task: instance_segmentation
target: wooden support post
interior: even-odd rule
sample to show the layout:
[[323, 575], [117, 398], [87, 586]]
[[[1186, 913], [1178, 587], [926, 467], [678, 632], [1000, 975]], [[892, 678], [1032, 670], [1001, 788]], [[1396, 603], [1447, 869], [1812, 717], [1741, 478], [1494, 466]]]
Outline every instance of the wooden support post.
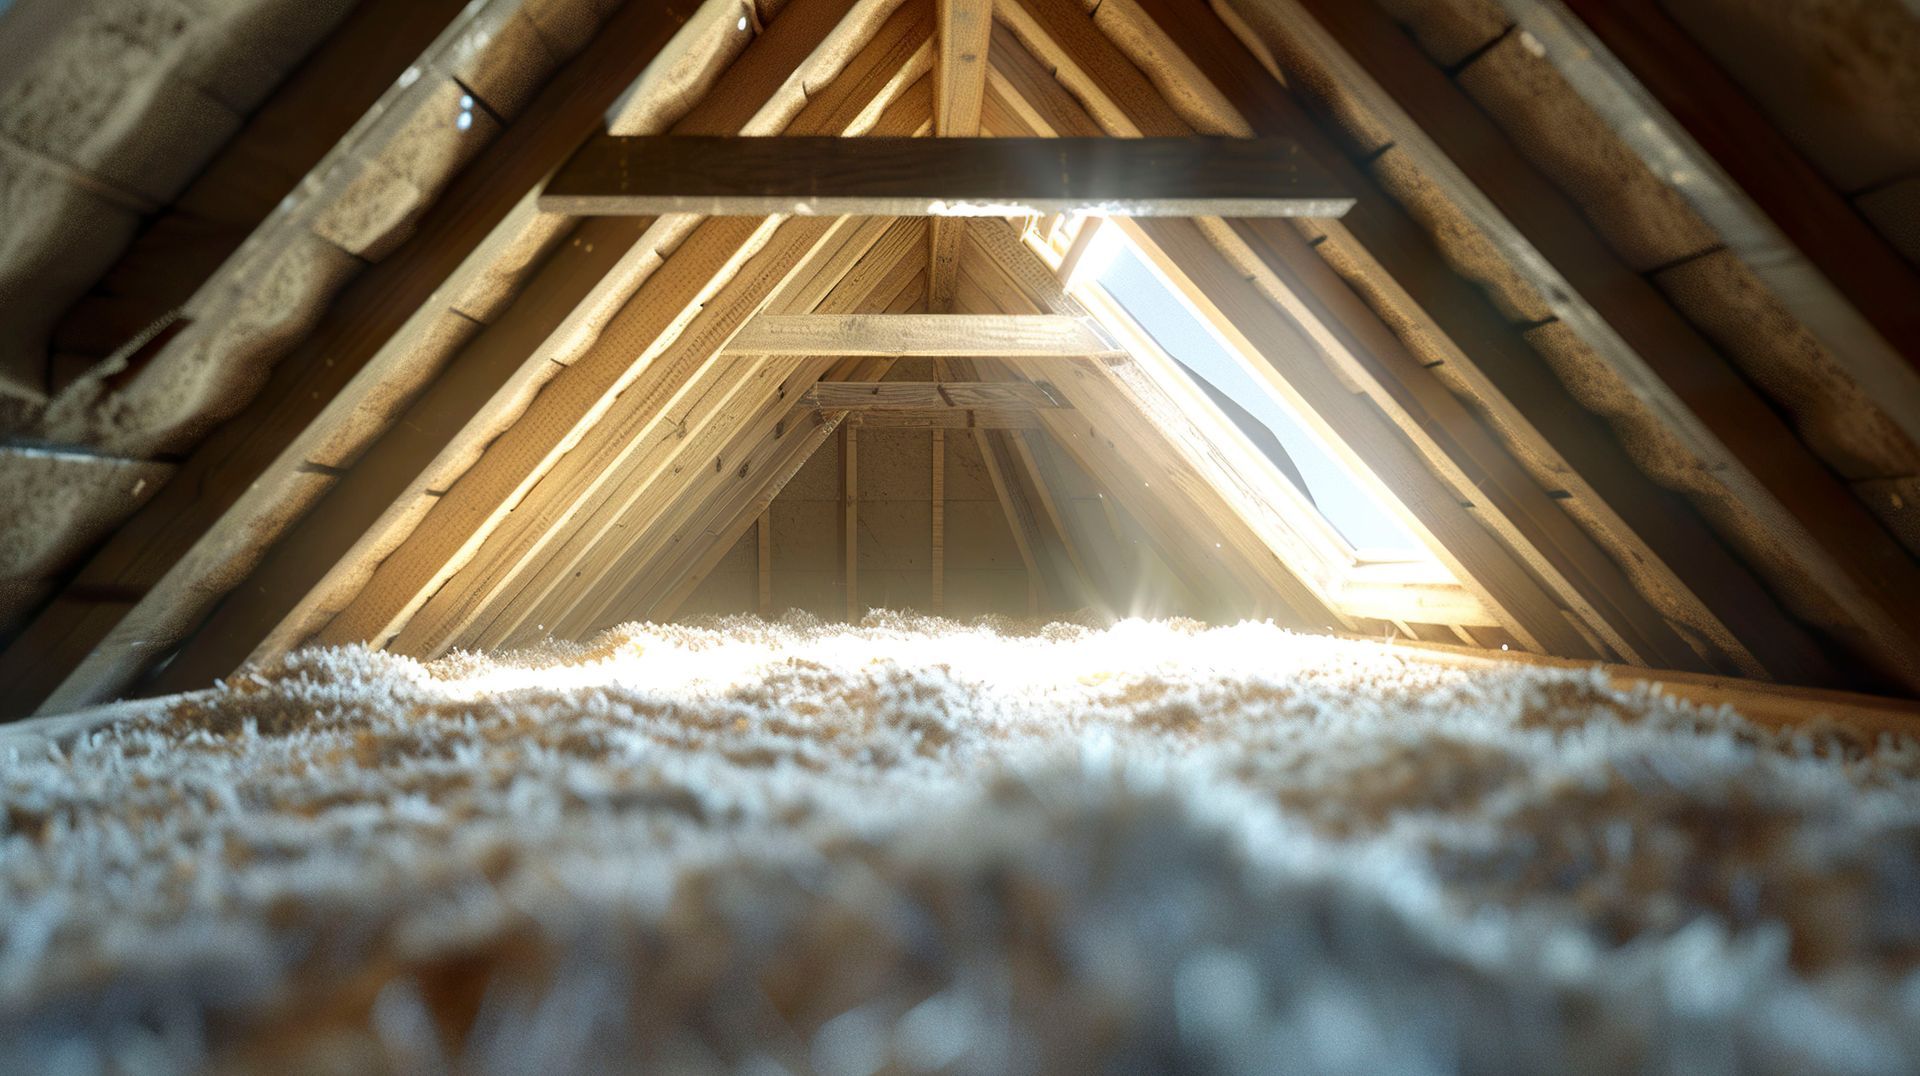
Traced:
[[931, 552], [930, 605], [935, 614], [944, 614], [945, 464], [945, 430], [933, 429], [932, 434]]
[[843, 526], [845, 558], [844, 572], [845, 582], [846, 616], [849, 623], [858, 623], [860, 616], [858, 597], [858, 493], [857, 470], [857, 429], [845, 425], [841, 431]]

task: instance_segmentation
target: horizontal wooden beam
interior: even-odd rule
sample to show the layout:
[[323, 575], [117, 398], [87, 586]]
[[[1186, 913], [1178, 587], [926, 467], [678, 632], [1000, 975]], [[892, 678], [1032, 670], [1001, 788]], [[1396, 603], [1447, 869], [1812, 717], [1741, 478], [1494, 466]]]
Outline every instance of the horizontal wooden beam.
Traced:
[[731, 354], [790, 355], [973, 357], [1029, 358], [1042, 357], [1119, 357], [1126, 354], [1089, 318], [1043, 315], [930, 315], [908, 314], [794, 315], [762, 314], [744, 327], [726, 348]]
[[684, 212], [714, 215], [770, 215], [1011, 216], [1029, 213], [1097, 212], [1128, 216], [1339, 217], [1353, 202], [1288, 138], [982, 138], [605, 136], [590, 141], [549, 182], [539, 201], [542, 211], [584, 216], [647, 215]]
[[[844, 416], [844, 424], [852, 427], [906, 429], [1027, 429], [1042, 428], [1041, 411], [1032, 409], [946, 408], [925, 410], [844, 410], [822, 409], [819, 414], [829, 417]], [[1056, 408], [1051, 413], [1070, 417], [1070, 408]]]
[[803, 402], [818, 409], [858, 411], [901, 411], [964, 409], [1030, 410], [1066, 407], [1064, 403], [1048, 393], [1043, 386], [1027, 381], [965, 382], [903, 382], [824, 382], [816, 384], [803, 395]]

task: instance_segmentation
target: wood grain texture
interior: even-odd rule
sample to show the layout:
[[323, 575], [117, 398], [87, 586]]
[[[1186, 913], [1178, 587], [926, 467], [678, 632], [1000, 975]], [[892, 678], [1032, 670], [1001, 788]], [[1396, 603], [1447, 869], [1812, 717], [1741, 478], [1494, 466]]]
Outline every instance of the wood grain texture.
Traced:
[[991, 356], [1011, 358], [1080, 358], [1118, 355], [1117, 347], [1092, 319], [1044, 315], [981, 315], [977, 314], [913, 315], [852, 314], [848, 315], [762, 315], [746, 326], [728, 346], [731, 353], [754, 355], [931, 356]]
[[1066, 405], [1032, 382], [1010, 380], [993, 382], [916, 382], [894, 381], [861, 383], [827, 382], [816, 384], [802, 396], [802, 402], [815, 408], [862, 411], [903, 411], [957, 409], [997, 409], [1006, 411], [1056, 408]]
[[1303, 156], [1292, 139], [1154, 138], [1147, 139], [951, 138], [726, 138], [681, 136], [621, 137], [605, 135], [591, 140], [549, 181], [539, 201], [543, 211], [584, 215], [644, 215], [679, 212], [719, 215], [877, 215], [988, 216], [1087, 211], [1137, 216], [1334, 217], [1346, 212], [1352, 201]]

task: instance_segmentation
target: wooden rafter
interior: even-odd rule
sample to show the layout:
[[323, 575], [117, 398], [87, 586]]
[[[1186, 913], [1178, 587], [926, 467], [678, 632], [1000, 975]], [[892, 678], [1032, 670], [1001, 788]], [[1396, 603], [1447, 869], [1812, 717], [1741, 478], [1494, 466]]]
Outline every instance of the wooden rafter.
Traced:
[[1782, 555], [1781, 566], [1815, 585], [1822, 596], [1801, 608], [1873, 664], [1880, 674], [1920, 688], [1920, 603], [1920, 566], [1711, 345], [1647, 281], [1621, 263], [1570, 201], [1517, 151], [1480, 109], [1375, 8], [1329, 0], [1259, 0], [1244, 5], [1263, 31], [1298, 43], [1393, 135], [1396, 152], [1415, 164], [1532, 285], [1556, 316], [1726, 492], [1722, 504], [1745, 515], [1742, 525]]
[[[312, 512], [309, 525], [288, 529], [252, 574], [170, 664], [156, 688], [185, 689], [230, 672], [244, 659], [267, 660], [306, 640], [355, 598], [377, 566], [404, 542], [483, 447], [499, 439], [524, 411], [528, 397], [563, 366], [591, 312], [617, 306], [660, 261], [651, 251], [686, 230], [643, 220], [603, 218], [581, 221], [571, 242], [560, 245], [506, 310], [470, 342], [460, 356], [350, 467]], [[887, 22], [831, 82], [802, 98], [812, 59], [849, 32], [845, 18], [852, 0], [796, 0], [728, 66], [726, 77], [734, 92], [707, 96], [674, 125], [676, 131], [710, 133], [764, 128], [771, 114], [785, 124], [795, 102], [805, 102], [791, 124], [851, 123], [878, 103], [914, 96], [898, 82], [924, 61], [931, 18], [908, 8]]]
[[1672, 185], [1880, 407], [1916, 444], [1920, 444], [1920, 273], [1894, 250], [1761, 113], [1753, 101], [1677, 23], [1651, 0], [1500, 0], [1507, 12], [1543, 48], [1545, 57], [1653, 173]]
[[498, 227], [524, 228], [533, 210], [525, 195], [597, 125], [609, 106], [674, 34], [686, 9], [673, 5], [624, 8], [582, 54], [552, 79], [519, 116], [441, 196], [400, 251], [362, 273], [333, 304], [329, 315], [303, 345], [275, 367], [264, 390], [246, 410], [203, 440], [165, 488], [117, 530], [57, 600], [0, 657], [0, 674], [9, 685], [0, 716], [68, 710], [119, 695], [203, 617], [212, 603], [257, 563], [263, 548], [332, 486], [330, 470], [349, 461], [359, 442], [342, 432], [360, 429], [353, 419], [363, 406], [377, 406], [382, 392], [416, 385], [422, 364], [406, 362], [409, 342], [417, 346], [446, 312], [430, 301], [442, 289], [457, 292], [479, 274], [462, 268]]

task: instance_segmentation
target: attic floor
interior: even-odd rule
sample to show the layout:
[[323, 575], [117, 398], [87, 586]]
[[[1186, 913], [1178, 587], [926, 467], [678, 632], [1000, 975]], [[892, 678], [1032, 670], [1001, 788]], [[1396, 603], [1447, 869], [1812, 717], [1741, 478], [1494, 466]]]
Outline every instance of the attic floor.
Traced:
[[694, 626], [623, 625], [585, 644], [423, 663], [362, 648], [304, 651], [215, 691], [155, 701], [54, 751], [21, 728], [0, 741], [0, 1068], [36, 1072], [76, 1055], [147, 1071], [230, 1066], [562, 1071], [636, 1062], [676, 1070], [1064, 1070], [1123, 1064], [1236, 1070], [1421, 1071], [1493, 1068], [1899, 1070], [1920, 1066], [1920, 741], [1771, 730], [1644, 692], [1616, 691], [1596, 672], [1516, 666], [1467, 670], [1413, 661], [1375, 644], [1289, 634], [1269, 625], [1131, 621], [1105, 628], [873, 615], [858, 626], [734, 617]]

